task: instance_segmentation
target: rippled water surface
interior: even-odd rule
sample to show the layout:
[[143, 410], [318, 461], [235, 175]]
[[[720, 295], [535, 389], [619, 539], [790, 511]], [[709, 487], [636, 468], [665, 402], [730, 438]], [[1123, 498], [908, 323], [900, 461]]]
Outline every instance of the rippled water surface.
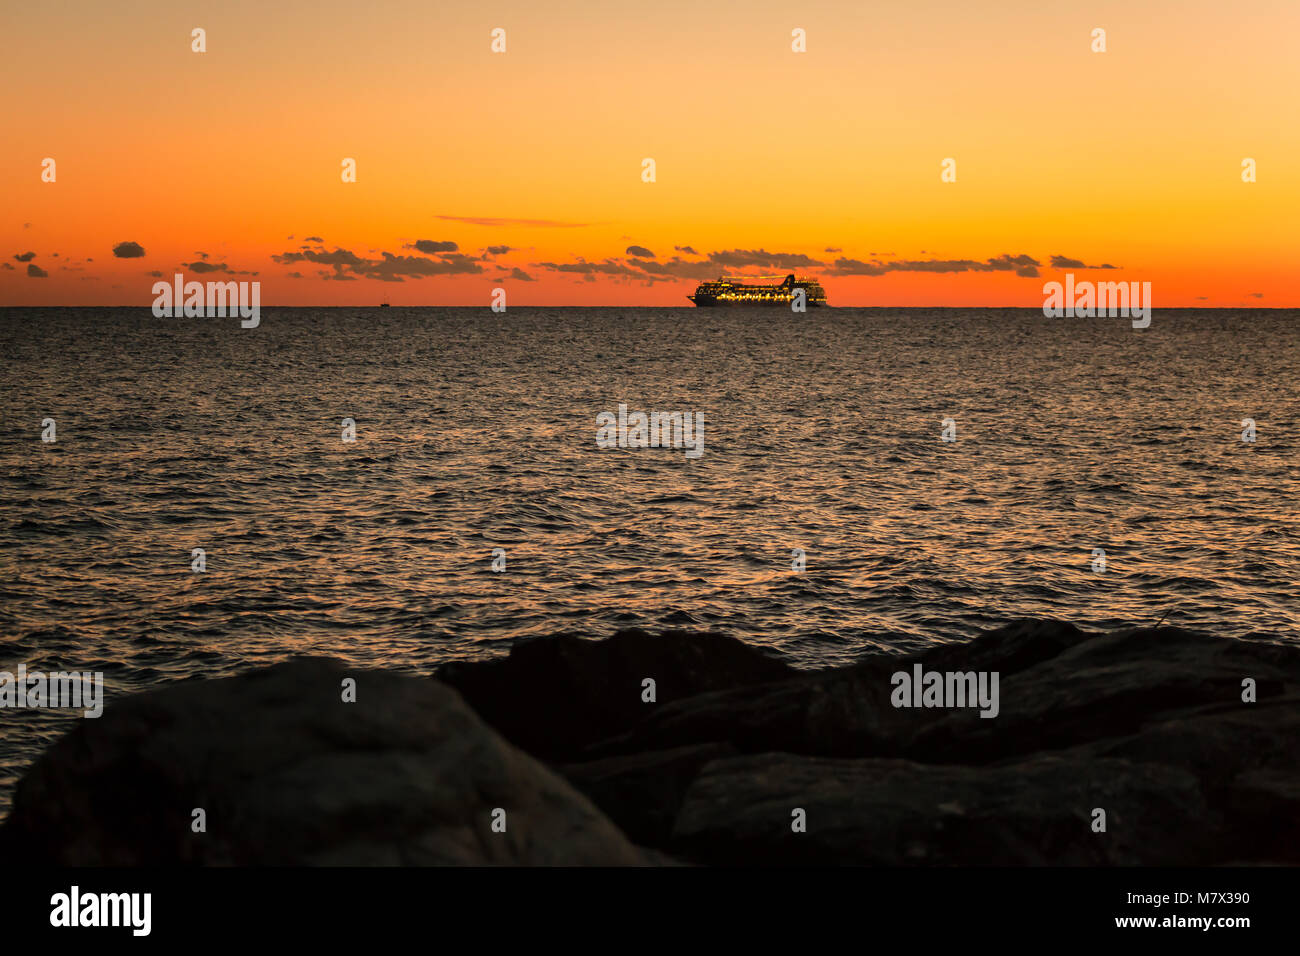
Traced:
[[[149, 310], [0, 309], [0, 624], [0, 665], [104, 671], [110, 695], [190, 675], [220, 675], [301, 652], [426, 672], [443, 660], [500, 653], [519, 637], [569, 630], [599, 636], [624, 626], [722, 628], [808, 667], [843, 662], [869, 650], [954, 640], [1020, 616], [1052, 615], [1097, 628], [1166, 620], [1231, 635], [1263, 630], [1296, 639], [1300, 589], [1300, 312], [1164, 311], [1142, 332], [1123, 319], [1048, 320], [1035, 310], [825, 310], [798, 317], [778, 310], [400, 309], [265, 309], [256, 331], [229, 319], [155, 319]], [[595, 416], [624, 402], [632, 409], [703, 413], [705, 451], [598, 449]], [[0, 710], [0, 801], [7, 802], [15, 776], [70, 719], [64, 714]], [[190, 571], [192, 548], [206, 549], [207, 573]], [[41, 443], [42, 419], [56, 419], [57, 442]], [[941, 419], [956, 421], [957, 441], [940, 441]], [[1258, 441], [1241, 441], [1243, 418], [1257, 422]], [[356, 420], [356, 442], [341, 441], [342, 419]], [[806, 551], [807, 571], [791, 571], [793, 548]], [[505, 549], [507, 570], [492, 572], [492, 549]], [[1106, 572], [1091, 569], [1096, 548], [1106, 551]]]

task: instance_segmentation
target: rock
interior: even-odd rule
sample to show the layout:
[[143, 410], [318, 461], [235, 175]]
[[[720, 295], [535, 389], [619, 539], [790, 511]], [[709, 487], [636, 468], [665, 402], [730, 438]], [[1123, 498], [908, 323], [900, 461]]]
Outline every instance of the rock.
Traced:
[[1193, 715], [1182, 715], [1149, 724], [1136, 734], [1103, 739], [1090, 746], [1087, 751], [1101, 757], [1117, 757], [1137, 762], [1167, 763], [1187, 768], [1197, 775], [1210, 792], [1226, 792], [1235, 776], [1255, 771], [1293, 771], [1300, 777], [1300, 763], [1296, 758], [1296, 741], [1300, 739], [1300, 695], [1252, 703], [1231, 702]]
[[704, 765], [712, 760], [736, 755], [734, 748], [727, 744], [711, 743], [702, 745], [612, 757], [583, 763], [564, 765], [556, 768], [567, 780], [588, 797], [634, 842], [647, 846], [663, 846], [668, 843], [674, 821], [686, 790]]
[[[968, 643], [938, 646], [912, 658], [878, 654], [850, 667], [801, 674], [782, 681], [700, 695], [665, 704], [623, 734], [589, 747], [588, 756], [607, 756], [725, 741], [745, 754], [776, 750], [809, 755], [843, 757], [902, 757], [928, 763], [984, 763], [1129, 734], [1167, 718], [1220, 707], [1241, 707], [1242, 678], [1254, 677], [1261, 700], [1273, 699], [1291, 687], [1300, 690], [1300, 648], [1263, 641], [1233, 640], [1171, 628], [1137, 629], [1096, 636], [1056, 622], [1026, 621], [983, 634]], [[919, 663], [925, 671], [996, 671], [999, 675], [999, 714], [993, 718], [981, 717], [978, 708], [894, 708], [891, 675]]]
[[[1278, 839], [1297, 830], [1300, 772], [1293, 757], [1300, 724], [1300, 647], [1266, 639], [1233, 640], [1174, 628], [1141, 628], [1094, 635], [1056, 622], [1022, 621], [963, 643], [938, 646], [911, 658], [877, 654], [856, 664], [667, 702], [624, 733], [589, 747], [591, 780], [573, 779], [639, 840], [696, 861], [734, 863], [1145, 863], [1166, 865], [1300, 859], [1300, 841]], [[978, 709], [894, 708], [890, 676], [919, 662], [925, 671], [997, 671], [1000, 677], [998, 717], [980, 718]], [[647, 786], [662, 761], [668, 800], [682, 804], [668, 844], [646, 796], [638, 803], [636, 786]], [[790, 844], [789, 810], [816, 801], [830, 827], [802, 843]], [[1109, 842], [1081, 841], [1076, 824], [1094, 805], [1108, 809]], [[701, 755], [726, 747], [756, 758], [709, 761], [683, 796], [680, 789]], [[1256, 680], [1258, 701], [1242, 702], [1242, 679]], [[962, 822], [977, 809], [978, 828]]]
[[919, 720], [914, 735], [903, 750], [910, 757], [928, 762], [984, 763], [1040, 750], [1061, 749], [1104, 738], [1129, 735], [1171, 716], [1206, 709], [1253, 707], [1241, 701], [1243, 678], [1256, 679], [1260, 701], [1283, 694], [1290, 687], [1300, 691], [1300, 648], [1224, 638], [1173, 628], [1125, 630], [1091, 638], [1024, 670], [1001, 676], [999, 715], [992, 719], [981, 718], [974, 709], [945, 711], [938, 721]]
[[1254, 704], [1228, 705], [1209, 712], [1166, 720], [1129, 736], [1103, 740], [1087, 747], [1087, 752], [1101, 758], [1119, 757], [1133, 762], [1166, 764], [1187, 770], [1196, 776], [1208, 803], [1232, 824], [1236, 853], [1241, 861], [1258, 860], [1300, 862], [1300, 766], [1296, 759], [1296, 741], [1300, 739], [1300, 697], [1290, 696]]
[[[998, 865], [1199, 864], [1215, 856], [1213, 843], [1224, 841], [1222, 821], [1204, 804], [1195, 776], [1179, 769], [1067, 754], [1039, 756], [997, 767], [928, 766], [904, 760], [826, 758], [770, 753], [710, 762], [687, 792], [672, 837], [674, 851], [695, 861], [731, 865]], [[1106, 811], [1106, 833], [1092, 832], [1092, 811], [1099, 807]], [[794, 809], [806, 812], [806, 833], [792, 831]]]
[[[778, 682], [707, 694], [668, 703], [647, 716], [628, 733], [593, 746], [588, 753], [601, 756], [725, 741], [744, 753], [777, 750], [820, 756], [903, 756], [919, 729], [948, 718], [950, 711], [922, 709], [895, 709], [890, 702], [893, 672], [910, 669], [915, 660], [894, 655], [874, 655], [848, 667], [806, 673]], [[1023, 621], [983, 634], [971, 642], [934, 647], [917, 658], [927, 670], [997, 670], [1004, 676], [1027, 670], [1093, 637], [1071, 625], [1050, 621]]]
[[[444, 666], [435, 682], [305, 659], [226, 681], [185, 682], [116, 702], [54, 745], [24, 777], [0, 840], [0, 859], [69, 864], [198, 863], [820, 864], [1203, 865], [1300, 862], [1300, 771], [1293, 756], [1300, 731], [1300, 645], [1261, 637], [1237, 640], [1163, 627], [1090, 634], [1054, 621], [1023, 621], [910, 657], [876, 654], [848, 667], [801, 673], [731, 638], [715, 634], [622, 632], [603, 642], [565, 636], [522, 643], [506, 659]], [[978, 708], [895, 708], [891, 676], [918, 663], [924, 672], [999, 672], [998, 715], [980, 718]], [[340, 703], [340, 681], [358, 678], [359, 704]], [[499, 738], [488, 725], [559, 769], [550, 771]], [[207, 810], [208, 833], [189, 832], [193, 807]], [[507, 810], [507, 834], [490, 832], [494, 807]], [[790, 830], [795, 807], [807, 811], [807, 833]], [[1092, 809], [1106, 810], [1106, 833], [1092, 831]], [[656, 680], [657, 702], [642, 702], [642, 681]], [[1256, 681], [1257, 701], [1242, 701], [1244, 678]]]
[[[795, 673], [791, 667], [732, 637], [719, 634], [672, 631], [656, 636], [640, 630], [624, 630], [605, 640], [590, 640], [568, 635], [525, 641], [513, 647], [507, 657], [480, 662], [453, 662], [438, 669], [438, 679], [456, 688], [481, 717], [509, 740], [534, 755], [549, 760], [574, 760], [591, 743], [622, 733], [648, 714], [674, 701], [711, 691], [785, 679]], [[642, 702], [642, 680], [655, 679], [657, 703]]]
[[980, 634], [974, 640], [940, 645], [926, 650], [918, 658], [928, 670], [995, 670], [1004, 675], [1015, 674], [1042, 663], [1097, 637], [1070, 624], [1051, 620], [1024, 619]]
[[[111, 866], [196, 864], [224, 865], [518, 864], [579, 865], [640, 864], [647, 860], [590, 802], [557, 776], [495, 735], [449, 687], [427, 679], [348, 667], [321, 659], [299, 659], [229, 679], [186, 681], [108, 703], [102, 718], [85, 720], [43, 754], [20, 782], [5, 830], [5, 855], [26, 865]], [[357, 703], [341, 702], [341, 682], [348, 677], [357, 679]], [[191, 833], [192, 809], [206, 810], [206, 833]], [[506, 833], [492, 832], [492, 810], [506, 810]]]
[[889, 667], [875, 660], [840, 670], [814, 673], [777, 682], [705, 694], [665, 704], [626, 733], [590, 747], [588, 756], [600, 757], [723, 742], [745, 753], [778, 750], [807, 754], [831, 755], [896, 754], [911, 731], [910, 723], [889, 705]]

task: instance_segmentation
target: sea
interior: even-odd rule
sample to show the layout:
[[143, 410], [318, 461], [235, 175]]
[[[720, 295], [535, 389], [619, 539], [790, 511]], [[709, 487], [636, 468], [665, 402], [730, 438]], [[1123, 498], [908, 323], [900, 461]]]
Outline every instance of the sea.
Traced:
[[[444, 661], [498, 656], [522, 639], [567, 632], [598, 638], [628, 627], [725, 631], [805, 669], [842, 664], [874, 651], [903, 653], [1027, 617], [1053, 617], [1095, 630], [1157, 623], [1300, 640], [1300, 313], [1296, 310], [1157, 310], [1144, 330], [1124, 318], [1044, 318], [1041, 309], [786, 309], [394, 308], [263, 308], [259, 327], [245, 330], [236, 318], [155, 318], [149, 308], [4, 308], [0, 319], [0, 669], [102, 671], [106, 700], [184, 678], [225, 676], [295, 655], [331, 655], [364, 666], [428, 673]], [[70, 711], [0, 709], [0, 815], [22, 770], [77, 718]], [[599, 417], [626, 412], [694, 414], [701, 450], [598, 444]]]

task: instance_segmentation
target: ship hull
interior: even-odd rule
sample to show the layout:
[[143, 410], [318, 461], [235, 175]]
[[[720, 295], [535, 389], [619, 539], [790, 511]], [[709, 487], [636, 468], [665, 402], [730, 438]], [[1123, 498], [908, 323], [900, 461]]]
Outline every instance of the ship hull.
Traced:
[[[698, 307], [789, 307], [794, 299], [746, 300], [722, 299], [697, 295], [686, 297]], [[825, 305], [824, 301], [807, 300], [806, 305], [810, 307], [821, 307]]]

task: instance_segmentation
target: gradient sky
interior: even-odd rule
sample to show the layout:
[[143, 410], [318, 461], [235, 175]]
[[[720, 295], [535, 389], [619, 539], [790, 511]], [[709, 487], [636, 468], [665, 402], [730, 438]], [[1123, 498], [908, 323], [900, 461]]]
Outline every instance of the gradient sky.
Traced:
[[[41, 2], [0, 8], [0, 46], [6, 103], [0, 162], [0, 305], [150, 304], [154, 276], [217, 266], [262, 283], [262, 304], [488, 304], [493, 287], [506, 288], [509, 304], [682, 304], [701, 276], [795, 272], [821, 276], [833, 305], [1042, 305], [1044, 281], [1063, 277], [1053, 255], [1117, 270], [1069, 269], [1079, 278], [1151, 282], [1154, 306], [1300, 306], [1300, 2], [1273, 0], [1237, 5], [1201, 0], [1098, 2], [915, 0], [568, 2], [295, 2]], [[507, 29], [507, 53], [490, 52], [491, 28]], [[342, 158], [357, 159], [358, 182], [340, 182]], [[419, 240], [457, 244], [452, 255], [415, 248]], [[1242, 158], [1258, 161], [1258, 183], [1241, 182]], [[207, 53], [190, 52], [192, 28], [207, 30]], [[790, 51], [793, 28], [807, 30], [807, 54]], [[40, 182], [43, 158], [57, 160], [57, 183]], [[957, 183], [940, 182], [943, 158], [957, 160]], [[656, 159], [657, 183], [641, 182], [642, 158]], [[1091, 52], [1093, 28], [1107, 30], [1107, 53]], [[145, 255], [119, 259], [112, 250], [136, 242]]]

